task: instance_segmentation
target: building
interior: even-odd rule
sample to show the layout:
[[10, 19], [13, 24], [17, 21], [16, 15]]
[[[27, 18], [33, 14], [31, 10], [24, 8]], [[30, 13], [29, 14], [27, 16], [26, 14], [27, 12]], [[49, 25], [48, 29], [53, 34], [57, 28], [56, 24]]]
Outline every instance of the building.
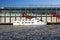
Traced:
[[[16, 20], [18, 19], [18, 21], [21, 17], [22, 12], [24, 12], [30, 15], [35, 17], [39, 17], [43, 19], [44, 21], [53, 22], [60, 22], [58, 18], [56, 17], [52, 17], [51, 13], [54, 12], [56, 12], [58, 15], [60, 12], [60, 7], [0, 7], [0, 23], [12, 23]], [[53, 21], [53, 19], [54, 19], [54, 20]]]

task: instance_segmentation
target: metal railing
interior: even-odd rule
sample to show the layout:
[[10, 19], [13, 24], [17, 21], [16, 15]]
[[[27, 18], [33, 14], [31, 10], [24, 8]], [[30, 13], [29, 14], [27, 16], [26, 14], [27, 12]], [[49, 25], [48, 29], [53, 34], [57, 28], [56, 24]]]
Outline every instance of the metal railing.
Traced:
[[[0, 23], [12, 23], [16, 20], [19, 20], [23, 17], [21, 16], [0, 16]], [[40, 16], [32, 16], [34, 17], [38, 17], [36, 18], [41, 19], [46, 22], [51, 22], [51, 23], [53, 22], [58, 23], [56, 22], [60, 22], [60, 19], [56, 18], [58, 17], [52, 17], [52, 15], [48, 16], [49, 15], [43, 16], [44, 15]]]

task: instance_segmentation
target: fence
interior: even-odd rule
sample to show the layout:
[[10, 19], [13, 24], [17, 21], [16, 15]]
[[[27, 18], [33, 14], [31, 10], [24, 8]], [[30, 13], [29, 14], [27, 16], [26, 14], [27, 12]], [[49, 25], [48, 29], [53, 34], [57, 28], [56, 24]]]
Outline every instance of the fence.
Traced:
[[[23, 17], [21, 16], [0, 16], [0, 23], [13, 23], [15, 20], [19, 20]], [[43, 21], [52, 23], [53, 21], [55, 23], [60, 22], [60, 19], [56, 18], [58, 17], [52, 17], [52, 15], [42, 15], [38, 16], [34, 16], [32, 17], [37, 17], [38, 19], [42, 19]]]

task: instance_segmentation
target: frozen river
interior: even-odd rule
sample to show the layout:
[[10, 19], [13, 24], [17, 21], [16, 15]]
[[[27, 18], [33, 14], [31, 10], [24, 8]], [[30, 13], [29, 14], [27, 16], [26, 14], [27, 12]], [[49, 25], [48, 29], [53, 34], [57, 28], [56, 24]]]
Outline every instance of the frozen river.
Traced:
[[46, 25], [42, 26], [44, 25], [40, 26], [19, 26], [7, 25], [0, 25], [0, 40], [60, 40], [60, 25]]

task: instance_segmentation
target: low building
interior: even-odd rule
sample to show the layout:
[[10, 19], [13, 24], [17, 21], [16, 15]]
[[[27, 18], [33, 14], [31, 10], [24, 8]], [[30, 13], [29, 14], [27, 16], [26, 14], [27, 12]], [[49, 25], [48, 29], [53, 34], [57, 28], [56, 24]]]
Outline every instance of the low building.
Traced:
[[12, 23], [16, 20], [20, 20], [22, 16], [21, 17], [22, 12], [26, 12], [25, 13], [38, 18], [42, 18], [42, 20], [50, 22], [60, 22], [58, 18], [56, 17], [52, 17], [51, 13], [54, 12], [56, 12], [58, 15], [60, 12], [60, 7], [5, 7], [1, 8], [0, 6], [0, 23]]

